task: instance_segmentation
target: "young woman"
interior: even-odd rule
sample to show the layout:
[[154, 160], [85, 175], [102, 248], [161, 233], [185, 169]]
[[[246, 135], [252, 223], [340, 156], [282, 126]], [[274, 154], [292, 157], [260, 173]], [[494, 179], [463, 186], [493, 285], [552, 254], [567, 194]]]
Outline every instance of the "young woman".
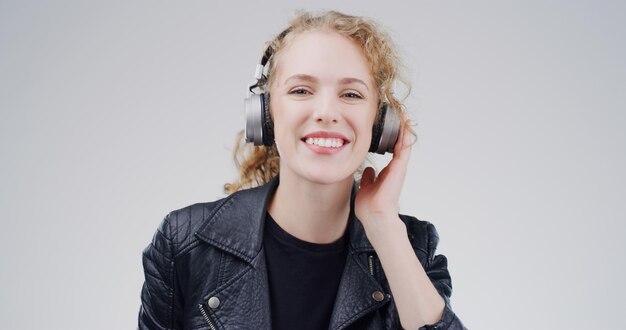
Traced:
[[[414, 137], [408, 126], [403, 106], [393, 95], [392, 86], [398, 75], [398, 59], [388, 36], [368, 19], [329, 12], [319, 16], [302, 13], [269, 44], [250, 90], [256, 92], [246, 99], [247, 115], [246, 139], [260, 146], [239, 146], [236, 151], [240, 166], [240, 180], [224, 186], [230, 196], [214, 202], [191, 205], [167, 215], [144, 253], [145, 281], [139, 318], [140, 329], [465, 329], [450, 307], [451, 282], [445, 257], [434, 253], [439, 238], [432, 224], [399, 214], [397, 208]], [[369, 167], [364, 170], [358, 184], [354, 180], [369, 151], [393, 151], [393, 159], [378, 175]]]

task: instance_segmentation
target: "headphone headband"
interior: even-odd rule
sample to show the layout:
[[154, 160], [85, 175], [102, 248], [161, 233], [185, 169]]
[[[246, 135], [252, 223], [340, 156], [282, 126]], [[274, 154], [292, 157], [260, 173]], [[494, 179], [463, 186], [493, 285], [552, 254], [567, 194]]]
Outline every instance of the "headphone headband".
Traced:
[[[266, 49], [264, 53], [260, 62], [260, 64], [264, 67], [269, 61], [274, 52], [274, 50], [271, 42]], [[275, 39], [276, 41], [280, 41], [285, 38], [285, 37], [292, 29], [292, 27], [288, 27], [279, 34]]]

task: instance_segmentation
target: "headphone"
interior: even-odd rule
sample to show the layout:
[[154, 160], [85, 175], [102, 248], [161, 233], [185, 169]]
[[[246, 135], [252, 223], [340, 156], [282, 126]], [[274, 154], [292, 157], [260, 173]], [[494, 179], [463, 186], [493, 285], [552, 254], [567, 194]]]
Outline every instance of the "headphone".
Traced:
[[[269, 102], [270, 96], [268, 92], [260, 93], [255, 92], [267, 81], [266, 65], [274, 52], [270, 44], [265, 51], [260, 63], [256, 65], [255, 76], [255, 81], [249, 85], [246, 97], [244, 101], [246, 118], [245, 133], [245, 142], [251, 142], [256, 146], [260, 145], [271, 146], [274, 144], [274, 140], [273, 121], [269, 109]], [[372, 129], [372, 140], [370, 145], [369, 152], [374, 152], [379, 154], [392, 153], [399, 134], [400, 126], [400, 119], [395, 109], [391, 108], [385, 102], [381, 106], [378, 110], [377, 116]], [[291, 29], [289, 28], [282, 32], [277, 38], [279, 40], [283, 39]]]

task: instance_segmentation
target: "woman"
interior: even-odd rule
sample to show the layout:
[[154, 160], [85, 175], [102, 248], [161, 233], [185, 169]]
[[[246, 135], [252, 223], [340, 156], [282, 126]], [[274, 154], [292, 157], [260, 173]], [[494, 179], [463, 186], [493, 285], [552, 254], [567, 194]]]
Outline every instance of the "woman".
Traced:
[[[224, 186], [230, 196], [214, 202], [192, 205], [168, 214], [144, 254], [145, 281], [138, 324], [141, 329], [416, 329], [464, 329], [450, 308], [451, 283], [445, 257], [434, 254], [439, 237], [431, 224], [397, 213], [398, 202], [408, 163], [413, 138], [401, 103], [394, 97], [391, 87], [397, 75], [397, 58], [388, 37], [368, 20], [330, 11], [319, 16], [301, 14], [269, 44], [250, 90], [256, 92], [246, 99], [247, 114], [246, 139], [260, 145], [248, 152], [240, 147], [235, 152], [241, 161], [239, 181]], [[359, 170], [369, 151], [393, 151], [393, 158], [377, 177], [372, 167], [364, 170], [358, 188], [353, 177]]]

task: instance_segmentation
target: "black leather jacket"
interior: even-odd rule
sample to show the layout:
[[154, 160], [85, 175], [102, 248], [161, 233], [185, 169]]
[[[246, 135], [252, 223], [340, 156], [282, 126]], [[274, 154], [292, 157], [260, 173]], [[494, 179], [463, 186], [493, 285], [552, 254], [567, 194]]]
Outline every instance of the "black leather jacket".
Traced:
[[[278, 178], [263, 186], [237, 192], [215, 202], [195, 204], [172, 212], [166, 216], [155, 234], [152, 243], [142, 252], [145, 281], [142, 290], [138, 324], [139, 329], [271, 329], [270, 306], [265, 258], [262, 242], [264, 220], [267, 204], [278, 183]], [[330, 323], [330, 329], [400, 329], [399, 315], [383, 270], [359, 220], [352, 214], [348, 225], [350, 244]], [[451, 281], [445, 256], [434, 254], [438, 239], [437, 232], [432, 224], [401, 214], [401, 218], [406, 224], [409, 238], [417, 256], [434, 285], [445, 300], [446, 305], [441, 322], [421, 329], [465, 329], [450, 308]]]

